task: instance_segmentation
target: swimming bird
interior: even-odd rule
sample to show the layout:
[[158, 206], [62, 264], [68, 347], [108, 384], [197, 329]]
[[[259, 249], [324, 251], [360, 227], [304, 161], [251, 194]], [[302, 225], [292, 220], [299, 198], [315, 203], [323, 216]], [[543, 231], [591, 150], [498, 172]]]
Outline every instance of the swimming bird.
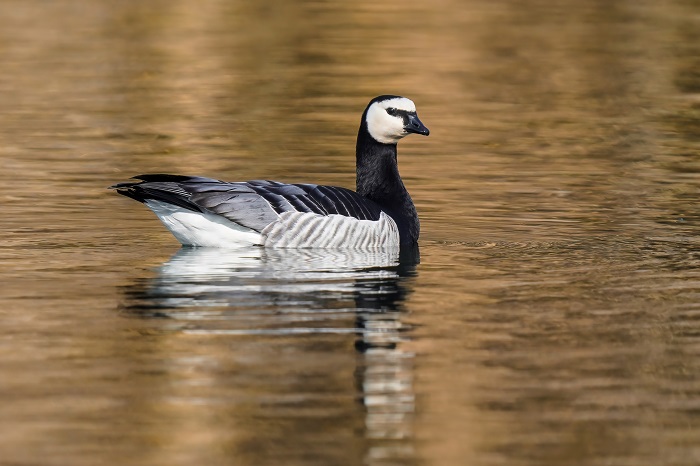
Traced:
[[419, 219], [413, 202], [400, 176], [397, 163], [397, 143], [408, 134], [414, 133], [428, 136], [429, 130], [418, 118], [414, 102], [402, 96], [382, 95], [371, 100], [362, 115], [356, 146], [356, 192], [340, 187], [311, 184], [290, 184], [266, 180], [227, 182], [203, 177], [162, 174], [146, 174], [133, 177], [136, 181], [121, 183], [112, 186], [118, 193], [141, 202], [150, 208], [183, 246], [224, 247], [229, 248], [255, 245], [282, 248], [363, 248], [408, 246], [416, 243], [419, 236]]

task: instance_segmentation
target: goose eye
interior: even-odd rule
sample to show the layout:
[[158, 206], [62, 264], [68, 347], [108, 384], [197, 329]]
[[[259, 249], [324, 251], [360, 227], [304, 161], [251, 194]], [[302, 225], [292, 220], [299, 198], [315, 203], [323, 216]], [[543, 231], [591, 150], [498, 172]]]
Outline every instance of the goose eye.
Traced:
[[397, 109], [395, 108], [387, 108], [386, 111], [389, 115], [394, 116], [398, 115], [397, 114]]

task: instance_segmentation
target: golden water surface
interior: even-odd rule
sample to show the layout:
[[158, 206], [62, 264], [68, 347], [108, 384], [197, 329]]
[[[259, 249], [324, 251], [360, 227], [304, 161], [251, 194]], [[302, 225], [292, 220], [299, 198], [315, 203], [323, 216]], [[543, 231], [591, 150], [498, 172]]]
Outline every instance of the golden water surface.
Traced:
[[[698, 0], [387, 0], [327, 1], [237, 0], [4, 0], [0, 5], [0, 459], [2, 465], [679, 465], [700, 465], [700, 17]], [[229, 180], [272, 179], [354, 187], [354, 141], [361, 112], [370, 98], [387, 92], [413, 98], [431, 137], [408, 136], [399, 146], [401, 171], [421, 216], [420, 257], [352, 251], [183, 250], [147, 209], [104, 188], [142, 172], [195, 174]]]

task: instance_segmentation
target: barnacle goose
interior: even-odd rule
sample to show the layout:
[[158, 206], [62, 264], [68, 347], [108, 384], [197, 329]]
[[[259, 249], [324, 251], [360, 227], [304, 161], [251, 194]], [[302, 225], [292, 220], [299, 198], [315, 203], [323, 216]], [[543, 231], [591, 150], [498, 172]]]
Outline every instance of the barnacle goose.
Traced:
[[356, 192], [340, 187], [306, 184], [289, 184], [272, 181], [227, 182], [201, 177], [160, 174], [144, 174], [132, 178], [140, 181], [121, 183], [112, 186], [118, 193], [142, 202], [153, 211], [174, 236], [185, 246], [226, 247], [240, 247], [254, 245], [283, 248], [361, 248], [406, 246], [415, 244], [419, 236], [419, 221], [416, 210], [399, 174], [397, 163], [397, 142], [410, 133], [428, 135], [429, 131], [417, 117], [415, 104], [407, 98], [391, 95], [382, 95], [371, 100], [363, 113], [357, 139], [356, 152]]

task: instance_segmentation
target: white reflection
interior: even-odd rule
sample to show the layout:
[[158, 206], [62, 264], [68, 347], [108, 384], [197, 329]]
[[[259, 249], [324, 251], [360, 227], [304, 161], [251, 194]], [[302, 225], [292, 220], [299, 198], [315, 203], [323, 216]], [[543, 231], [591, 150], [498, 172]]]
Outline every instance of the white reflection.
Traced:
[[[412, 426], [415, 405], [413, 383], [413, 353], [404, 349], [410, 328], [404, 321], [405, 313], [402, 304], [410, 290], [406, 279], [412, 275], [418, 260], [417, 251], [379, 250], [366, 251], [348, 250], [282, 250], [255, 248], [224, 250], [202, 249], [182, 249], [157, 269], [156, 277], [135, 284], [127, 290], [127, 312], [144, 317], [164, 317], [169, 319], [169, 327], [190, 335], [207, 336], [254, 336], [259, 339], [299, 336], [295, 344], [302, 348], [309, 342], [332, 335], [343, 338], [354, 334], [356, 352], [355, 382], [361, 401], [364, 420], [364, 437], [368, 440], [365, 464], [381, 464], [390, 457], [399, 460], [413, 455]], [[340, 351], [347, 351], [347, 346], [340, 345]]]
[[[417, 251], [401, 252], [397, 249], [355, 250], [303, 249], [268, 249], [253, 247], [230, 250], [203, 248], [183, 248], [156, 270], [158, 276], [130, 287], [130, 309], [141, 315], [148, 316], [149, 310], [157, 310], [159, 315], [188, 320], [242, 319], [246, 315], [258, 315], [287, 313], [287, 318], [279, 319], [277, 323], [308, 320], [317, 321], [321, 319], [332, 322], [334, 314], [347, 314], [361, 308], [392, 310], [403, 298], [405, 291], [400, 285], [401, 276], [411, 273], [417, 262]], [[387, 332], [381, 325], [393, 325], [379, 322], [380, 327], [367, 329], [373, 333]], [[212, 313], [201, 308], [220, 308]]]
[[396, 273], [380, 269], [399, 265], [399, 249], [358, 250], [308, 249], [276, 249], [253, 247], [240, 249], [224, 250], [209, 248], [182, 248], [167, 262], [159, 269], [163, 278], [188, 278], [203, 281], [207, 281], [217, 277], [227, 277], [233, 272], [250, 276], [280, 277], [287, 279], [348, 278], [360, 274], [365, 275], [374, 268], [378, 274], [387, 273], [395, 277]]

